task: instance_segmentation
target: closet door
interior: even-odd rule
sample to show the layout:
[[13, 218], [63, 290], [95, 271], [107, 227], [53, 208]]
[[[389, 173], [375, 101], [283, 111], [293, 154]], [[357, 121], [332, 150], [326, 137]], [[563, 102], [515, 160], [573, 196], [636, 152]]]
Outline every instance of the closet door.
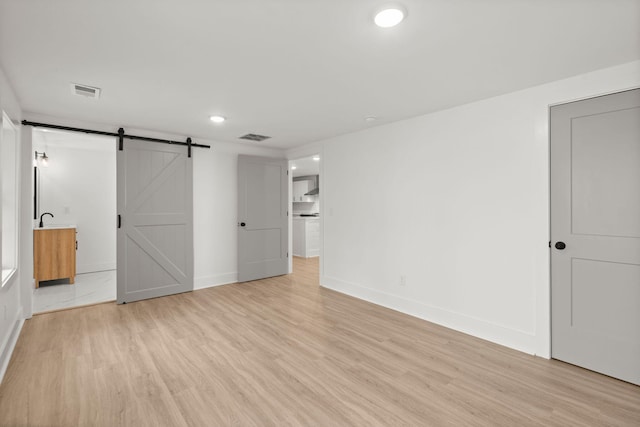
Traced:
[[288, 273], [288, 184], [287, 175], [288, 163], [286, 159], [279, 159], [240, 155], [238, 159], [238, 282], [249, 281]]

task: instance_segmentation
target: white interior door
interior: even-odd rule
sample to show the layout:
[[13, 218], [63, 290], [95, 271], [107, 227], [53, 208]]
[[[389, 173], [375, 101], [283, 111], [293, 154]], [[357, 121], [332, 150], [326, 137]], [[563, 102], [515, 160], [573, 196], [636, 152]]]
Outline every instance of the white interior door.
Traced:
[[187, 157], [187, 147], [143, 141], [126, 140], [122, 151], [117, 151], [118, 211], [120, 218], [120, 227], [117, 234], [117, 303], [124, 303], [193, 290], [193, 186], [192, 159]]
[[640, 90], [634, 90], [551, 107], [551, 181], [552, 357], [640, 385]]
[[238, 281], [242, 282], [280, 275], [288, 274], [288, 185], [287, 176], [288, 162], [284, 159], [279, 159], [239, 155], [238, 160]]

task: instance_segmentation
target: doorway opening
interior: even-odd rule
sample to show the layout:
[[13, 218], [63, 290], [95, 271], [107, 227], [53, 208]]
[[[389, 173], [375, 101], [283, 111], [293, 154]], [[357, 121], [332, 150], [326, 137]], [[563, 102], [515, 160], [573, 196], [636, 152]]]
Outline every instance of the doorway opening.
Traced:
[[32, 131], [34, 182], [33, 188], [34, 202], [33, 224], [34, 232], [34, 276], [36, 280], [33, 301], [33, 312], [38, 313], [116, 300], [116, 142], [113, 137], [83, 134], [72, 132], [36, 128]]
[[291, 196], [292, 208], [292, 224], [291, 228], [292, 244], [292, 271], [297, 272], [301, 269], [319, 277], [319, 267], [321, 251], [321, 224], [320, 165], [321, 159], [319, 153], [310, 156], [290, 161], [290, 165], [292, 184]]

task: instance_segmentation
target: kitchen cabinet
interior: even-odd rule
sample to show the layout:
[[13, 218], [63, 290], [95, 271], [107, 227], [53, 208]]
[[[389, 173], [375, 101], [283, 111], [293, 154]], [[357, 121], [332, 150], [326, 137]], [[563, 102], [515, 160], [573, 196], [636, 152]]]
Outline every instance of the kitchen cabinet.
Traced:
[[318, 187], [318, 175], [297, 177], [293, 178], [292, 202], [315, 202], [318, 200], [316, 195], [305, 195], [305, 194]]
[[304, 180], [299, 181], [293, 181], [293, 195], [292, 202], [311, 202], [315, 201], [313, 196], [305, 196], [305, 193], [309, 192], [312, 188], [310, 186], [312, 181]]
[[320, 242], [320, 233], [319, 218], [315, 217], [312, 218], [307, 217], [303, 218], [293, 218], [293, 255], [306, 258], [319, 256]]
[[76, 230], [73, 226], [68, 228], [44, 228], [34, 229], [34, 275], [36, 289], [42, 281], [69, 278], [69, 283], [73, 284], [76, 272]]

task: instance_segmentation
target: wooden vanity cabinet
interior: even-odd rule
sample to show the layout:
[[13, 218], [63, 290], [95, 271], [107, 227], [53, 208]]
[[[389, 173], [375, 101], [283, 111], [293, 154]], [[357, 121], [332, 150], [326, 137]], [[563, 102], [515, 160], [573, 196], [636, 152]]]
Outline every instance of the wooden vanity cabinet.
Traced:
[[41, 281], [69, 278], [69, 282], [73, 284], [75, 279], [76, 269], [76, 228], [54, 228], [52, 229], [34, 229], [34, 275], [36, 288], [38, 288]]

